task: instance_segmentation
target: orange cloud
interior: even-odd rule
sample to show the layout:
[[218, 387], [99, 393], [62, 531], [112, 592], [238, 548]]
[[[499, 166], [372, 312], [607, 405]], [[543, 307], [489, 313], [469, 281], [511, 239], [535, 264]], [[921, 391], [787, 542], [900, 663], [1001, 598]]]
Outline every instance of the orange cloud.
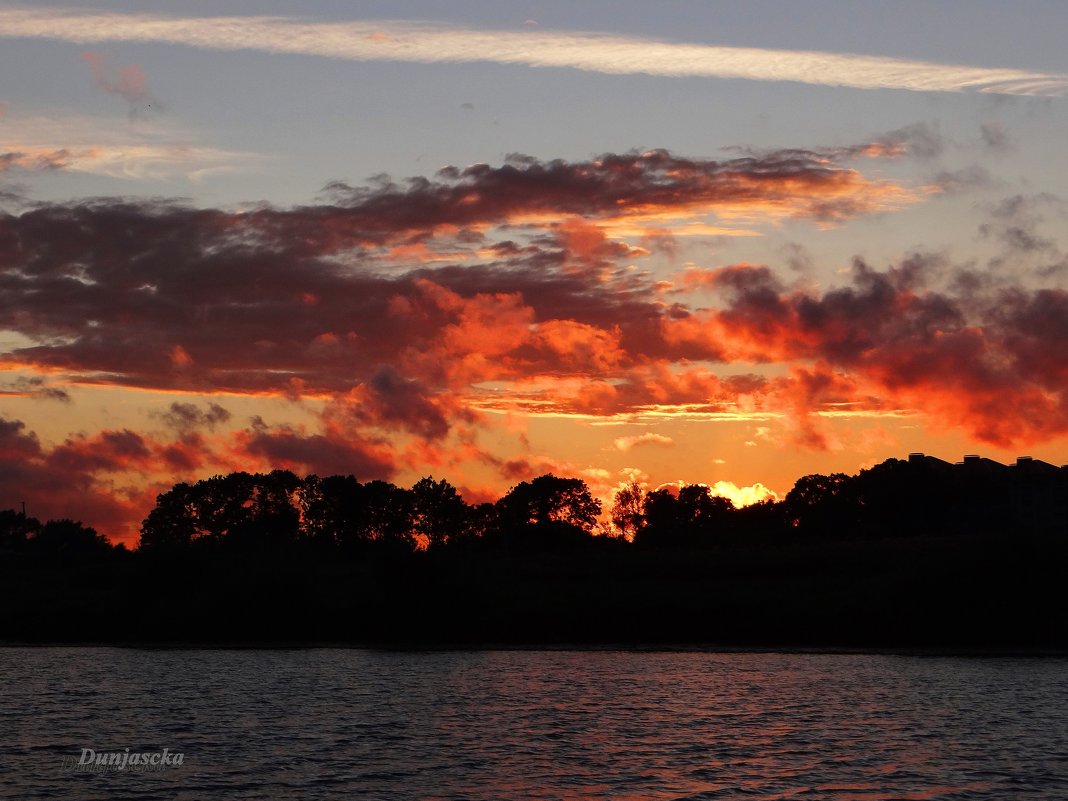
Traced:
[[[316, 406], [317, 422], [305, 427], [259, 421], [231, 430], [202, 409], [171, 410], [166, 437], [125, 430], [72, 435], [51, 448], [18, 427], [7, 429], [11, 473], [31, 497], [47, 500], [32, 484], [50, 466], [83, 493], [101, 493], [100, 518], [117, 520], [138, 488], [158, 480], [161, 469], [183, 475], [215, 469], [277, 466], [385, 477], [410, 466], [478, 464], [502, 477], [527, 478], [549, 469], [531, 457], [501, 456], [476, 440], [490, 416], [568, 417], [579, 421], [652, 423], [667, 419], [750, 421], [773, 429], [749, 441], [823, 449], [838, 447], [835, 418], [922, 412], [932, 424], [993, 444], [1036, 442], [1068, 432], [1068, 293], [999, 283], [929, 285], [937, 260], [918, 256], [881, 271], [858, 261], [844, 284], [817, 290], [784, 281], [770, 266], [745, 263], [683, 271], [660, 293], [652, 276], [626, 267], [642, 253], [612, 235], [615, 222], [766, 213], [833, 221], [891, 204], [897, 190], [839, 166], [835, 155], [789, 151], [718, 161], [685, 159], [654, 150], [573, 163], [515, 157], [499, 167], [448, 168], [433, 179], [334, 189], [335, 203], [238, 213], [150, 201], [99, 200], [34, 206], [0, 219], [0, 327], [17, 335], [0, 365], [31, 374], [49, 374], [67, 386], [92, 383], [135, 389], [279, 397]], [[620, 451], [668, 439], [653, 430], [643, 437], [616, 439]], [[513, 225], [538, 218], [536, 228]]]
[[665, 446], [670, 446], [674, 445], [674, 440], [670, 437], [650, 432], [647, 432], [639, 435], [633, 435], [617, 438], [613, 442], [614, 447], [620, 451], [626, 452], [637, 446], [649, 444]]
[[138, 65], [125, 65], [115, 68], [103, 54], [92, 52], [84, 52], [81, 57], [89, 66], [96, 85], [106, 92], [123, 97], [134, 108], [148, 104], [152, 98], [143, 69]]
[[760, 483], [740, 487], [729, 481], [719, 481], [709, 486], [710, 494], [731, 500], [735, 507], [743, 507], [769, 500], [778, 500], [777, 494]]

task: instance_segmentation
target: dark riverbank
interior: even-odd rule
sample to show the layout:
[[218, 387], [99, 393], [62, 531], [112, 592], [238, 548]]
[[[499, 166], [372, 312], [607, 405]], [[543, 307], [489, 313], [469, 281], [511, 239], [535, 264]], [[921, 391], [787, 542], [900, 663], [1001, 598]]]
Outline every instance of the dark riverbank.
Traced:
[[0, 567], [0, 641], [29, 643], [258, 646], [369, 645], [393, 647], [548, 646], [694, 647], [875, 650], [911, 649], [972, 653], [1058, 652], [1068, 648], [1068, 604], [1062, 578], [1068, 565], [1068, 544], [1060, 537], [999, 535], [742, 545], [695, 549], [639, 550], [606, 539], [574, 551], [381, 553], [355, 560], [318, 558], [309, 553], [191, 554], [160, 559], [134, 553], [95, 562], [7, 560]]

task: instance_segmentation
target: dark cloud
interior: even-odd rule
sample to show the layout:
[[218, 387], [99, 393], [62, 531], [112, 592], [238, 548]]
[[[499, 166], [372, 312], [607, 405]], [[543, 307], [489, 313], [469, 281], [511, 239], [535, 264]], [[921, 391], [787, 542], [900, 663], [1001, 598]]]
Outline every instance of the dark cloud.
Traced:
[[1068, 293], [1055, 289], [1005, 288], [1000, 282], [979, 280], [975, 274], [957, 273], [954, 284], [960, 294], [924, 289], [925, 282], [944, 268], [941, 259], [917, 256], [885, 271], [876, 271], [858, 259], [852, 270], [852, 286], [834, 288], [819, 294], [784, 290], [767, 268], [737, 268], [724, 272], [719, 282], [728, 301], [725, 308], [700, 315], [699, 330], [709, 339], [709, 355], [725, 359], [824, 363], [849, 375], [874, 394], [926, 412], [948, 425], [964, 428], [977, 439], [999, 445], [1039, 441], [1068, 432]]
[[920, 159], [934, 159], [942, 154], [946, 146], [946, 141], [937, 125], [925, 122], [919, 122], [882, 135], [874, 139], [876, 143], [893, 148], [901, 148], [907, 154]]
[[72, 434], [55, 446], [47, 446], [21, 421], [0, 417], [0, 484], [6, 496], [0, 499], [0, 508], [16, 508], [25, 500], [28, 512], [43, 519], [68, 517], [83, 520], [109, 536], [132, 543], [136, 539], [137, 525], [151, 507], [154, 495], [176, 482], [239, 469], [272, 469], [277, 466], [324, 474], [355, 474], [361, 478], [390, 478], [396, 470], [392, 448], [386, 442], [327, 427], [312, 434], [291, 426], [269, 426], [257, 417], [250, 426], [210, 442], [197, 432], [185, 432], [176, 440], [159, 440], [127, 429], [107, 430], [92, 434]]
[[[768, 266], [736, 265], [713, 272], [710, 285], [726, 305], [708, 312], [658, 301], [647, 284], [615, 270], [630, 255], [588, 226], [538, 228], [524, 240], [491, 244], [472, 236], [470, 247], [490, 250], [488, 261], [434, 265], [387, 262], [372, 245], [355, 247], [343, 224], [336, 240], [327, 235], [335, 218], [386, 219], [383, 208], [406, 196], [417, 201], [401, 214], [443, 219], [436, 202], [420, 204], [467, 183], [503, 197], [500, 185], [536, 181], [608, 185], [618, 199], [635, 191], [635, 172], [649, 179], [645, 156], [604, 161], [585, 178], [573, 165], [518, 160], [502, 168], [470, 168], [444, 184], [428, 182], [402, 190], [385, 184], [339, 206], [237, 215], [166, 204], [98, 201], [72, 206], [45, 206], [0, 219], [0, 255], [17, 268], [0, 274], [0, 323], [39, 342], [8, 354], [9, 361], [67, 370], [84, 380], [179, 390], [326, 394], [338, 400], [330, 412], [359, 428], [396, 429], [429, 441], [444, 439], [455, 424], [474, 420], [466, 402], [474, 384], [535, 376], [576, 377], [588, 382], [581, 393], [552, 401], [596, 414], [659, 397], [641, 375], [657, 364], [690, 360], [824, 362], [873, 382], [873, 390], [944, 415], [990, 441], [1024, 440], [1060, 430], [1060, 387], [1038, 369], [1052, 366], [1035, 354], [1036, 340], [1013, 319], [993, 315], [1004, 281], [980, 285], [963, 277], [941, 292], [926, 288], [944, 278], [943, 258], [919, 255], [880, 271], [858, 260], [850, 284], [815, 293], [793, 289]], [[1043, 243], [1024, 239], [1042, 199], [1011, 198], [991, 211], [991, 233], [1018, 251], [1040, 250]], [[259, 455], [299, 450], [313, 436], [291, 431], [251, 438]], [[179, 430], [210, 426], [211, 412], [172, 406], [168, 422]], [[997, 422], [1015, 400], [1045, 411], [1042, 423]], [[704, 382], [715, 403], [730, 403], [731, 388]], [[289, 214], [308, 222], [307, 236], [295, 237], [297, 221], [275, 224]], [[680, 166], [661, 153], [650, 161]], [[1059, 358], [1057, 343], [1047, 344], [1049, 358]], [[1056, 307], [1049, 299], [1035, 313]], [[277, 233], [292, 226], [293, 238]]]
[[1017, 194], [1001, 200], [988, 209], [988, 221], [979, 226], [980, 236], [1001, 246], [1001, 252], [990, 259], [990, 268], [1000, 271], [1009, 265], [1017, 270], [1023, 266], [1030, 266], [1040, 275], [1050, 276], [1059, 272], [1058, 267], [1067, 258], [1054, 238], [1043, 231], [1047, 220], [1051, 214], [1063, 219], [1066, 211], [1064, 201], [1046, 192], [1032, 195]]
[[43, 446], [35, 434], [26, 430], [23, 421], [0, 418], [0, 484], [5, 496], [0, 502], [0, 508], [17, 508], [24, 501], [28, 514], [45, 519], [69, 518], [87, 521], [106, 534], [134, 536], [130, 524], [142, 516], [149, 502], [146, 490], [119, 492], [108, 477], [145, 458], [144, 441], [131, 431], [103, 432], [95, 436], [74, 436], [52, 449]]
[[[562, 318], [600, 327], [619, 325], [628, 346], [655, 345], [659, 311], [640, 282], [609, 282], [571, 270], [609, 268], [633, 252], [595, 228], [579, 223], [558, 226], [524, 244], [506, 240], [489, 246], [490, 263], [425, 267], [417, 254], [409, 264], [386, 264], [374, 241], [409, 231], [412, 226], [501, 218], [503, 205], [518, 210], [553, 206], [547, 199], [528, 199], [539, 185], [573, 211], [615, 209], [620, 202], [688, 204], [693, 193], [761, 197], [752, 184], [789, 174], [805, 181], [833, 180], [840, 172], [799, 159], [745, 159], [725, 164], [687, 162], [659, 152], [578, 165], [518, 159], [502, 168], [469, 168], [450, 183], [419, 182], [402, 191], [387, 183], [351, 196], [344, 205], [233, 214], [157, 202], [93, 201], [67, 206], [44, 205], [17, 215], [0, 216], [0, 257], [14, 268], [0, 275], [0, 322], [41, 343], [12, 353], [17, 361], [83, 373], [83, 380], [168, 389], [285, 392], [296, 381], [307, 391], [343, 391], [370, 380], [377, 365], [393, 363], [406, 348], [426, 348], [445, 326], [461, 324], [472, 306], [506, 295], [531, 309], [533, 323]], [[457, 248], [486, 248], [481, 234], [462, 227], [453, 242]], [[457, 296], [445, 304], [427, 301], [427, 281]], [[483, 199], [467, 204], [471, 192]]]
[[427, 398], [426, 391], [417, 381], [406, 379], [392, 366], [384, 365], [375, 372], [367, 383], [370, 397], [377, 407], [377, 418], [390, 421], [403, 421], [414, 428], [428, 438], [439, 438], [447, 432], [448, 421], [443, 411]]
[[1012, 138], [1001, 123], [997, 122], [980, 124], [980, 140], [984, 147], [998, 154], [1004, 154], [1012, 150], [1014, 146]]
[[786, 244], [780, 249], [787, 265], [792, 270], [799, 273], [806, 273], [811, 272], [815, 265], [815, 261], [812, 255], [808, 249], [800, 243], [792, 242]]
[[1063, 208], [1063, 201], [1055, 195], [1048, 193], [1038, 193], [1031, 195], [1019, 194], [1004, 198], [989, 208], [989, 214], [994, 219], [1009, 221], [1032, 220], [1041, 218], [1043, 209], [1056, 208]]
[[[948, 281], [945, 259], [925, 253], [880, 270], [858, 259], [846, 284], [815, 291], [765, 265], [739, 264], [701, 272], [697, 279], [714, 308], [688, 306], [686, 292], [657, 294], [642, 273], [624, 269], [642, 253], [613, 239], [598, 223], [722, 208], [832, 220], [874, 209], [879, 187], [824, 153], [794, 150], [708, 162], [651, 150], [574, 163], [512, 156], [502, 167], [447, 168], [434, 178], [397, 183], [383, 177], [362, 188], [332, 184], [330, 203], [290, 209], [259, 208], [239, 213], [154, 201], [94, 200], [67, 205], [43, 204], [0, 218], [0, 323], [34, 342], [4, 355], [8, 364], [67, 372], [73, 380], [189, 392], [230, 391], [326, 401], [316, 430], [256, 423], [246, 429], [220, 434], [230, 415], [221, 406], [174, 403], [161, 417], [176, 438], [166, 442], [125, 430], [78, 438], [44, 451], [29, 434], [11, 441], [36, 451], [33, 459], [86, 480], [165, 465], [178, 472], [252, 463], [387, 478], [405, 459], [394, 439], [429, 453], [479, 421], [478, 410], [512, 400], [486, 387], [539, 382], [550, 387], [515, 399], [561, 413], [614, 414], [663, 404], [700, 405], [710, 413], [745, 408], [787, 409], [797, 420], [797, 440], [813, 448], [829, 444], [813, 413], [827, 404], [857, 402], [865, 409], [914, 408], [990, 442], [1032, 441], [1066, 431], [1062, 292], [1040, 293], [961, 271]], [[1053, 264], [1055, 254], [1021, 237], [1038, 235], [1035, 202], [1020, 197], [992, 209], [989, 236]], [[719, 378], [709, 363], [782, 362], [787, 376]], [[879, 146], [923, 154], [936, 148], [937, 132], [920, 126], [887, 138]], [[796, 248], [785, 259], [805, 267], [812, 259]]]
[[[46, 171], [62, 169], [66, 166], [72, 155], [67, 149], [36, 149], [32, 150], [13, 150], [0, 153], [0, 175], [15, 169], [30, 171]], [[0, 197], [11, 202], [20, 202], [24, 199], [18, 193], [8, 192]]]
[[955, 170], [944, 170], [939, 172], [931, 179], [930, 184], [936, 187], [942, 192], [948, 194], [961, 193], [994, 186], [996, 182], [992, 175], [984, 168], [978, 165], [971, 166]]
[[324, 212], [337, 219], [339, 229], [373, 242], [395, 236], [398, 231], [425, 231], [441, 225], [465, 226], [483, 223], [501, 223], [517, 216], [544, 213], [590, 217], [617, 217], [623, 209], [685, 209], [699, 204], [713, 211], [717, 206], [783, 204], [796, 216], [812, 216], [813, 206], [828, 195], [855, 194], [858, 206], [871, 211], [872, 192], [880, 189], [855, 172], [829, 162], [820, 154], [802, 151], [780, 151], [720, 161], [682, 158], [661, 149], [642, 153], [605, 154], [589, 162], [544, 161], [513, 153], [500, 168], [480, 163], [465, 168], [445, 167], [433, 179], [413, 178], [400, 185], [383, 176], [366, 187], [349, 187], [336, 182], [330, 188], [346, 211], [342, 216], [323, 209], [287, 213], [273, 221], [282, 226], [297, 222], [306, 233]]
[[9, 185], [5, 187], [0, 187], [0, 207], [7, 205], [16, 208], [20, 208], [29, 204], [25, 195], [25, 187], [18, 185]]
[[48, 464], [64, 473], [80, 473], [93, 474], [103, 472], [118, 472], [131, 469], [142, 469], [151, 463], [154, 454], [143, 436], [128, 429], [118, 431], [104, 431], [91, 437], [84, 435], [74, 435], [48, 453]]
[[836, 162], [861, 158], [897, 158], [909, 156], [923, 160], [930, 160], [942, 155], [947, 143], [936, 124], [919, 122], [892, 131], [875, 135], [865, 142], [859, 144], [831, 147], [769, 151], [745, 147], [726, 147], [727, 152], [742, 153], [758, 157], [776, 153], [781, 159], [788, 156], [802, 159], [831, 160]]
[[228, 422], [231, 418], [230, 412], [220, 405], [213, 402], [209, 403], [205, 411], [194, 403], [174, 402], [170, 406], [167, 412], [160, 415], [165, 424], [177, 431], [185, 433], [200, 429], [214, 430], [217, 425]]
[[390, 478], [396, 469], [390, 449], [384, 443], [347, 435], [340, 431], [310, 434], [290, 425], [269, 426], [261, 418], [255, 418], [249, 429], [240, 435], [239, 440], [242, 446], [249, 454], [260, 457], [272, 465], [320, 475], [354, 475], [361, 480]]
[[73, 401], [66, 390], [48, 385], [44, 378], [37, 376], [20, 376], [16, 380], [5, 385], [0, 383], [0, 395], [23, 397], [29, 397], [41, 400], [51, 400], [67, 404]]

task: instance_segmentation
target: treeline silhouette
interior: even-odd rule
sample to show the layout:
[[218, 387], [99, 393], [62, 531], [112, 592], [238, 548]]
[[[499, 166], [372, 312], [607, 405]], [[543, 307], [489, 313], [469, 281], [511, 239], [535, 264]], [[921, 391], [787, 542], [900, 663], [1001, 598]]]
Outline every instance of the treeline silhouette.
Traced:
[[602, 506], [582, 480], [546, 475], [516, 485], [496, 503], [466, 504], [457, 489], [446, 481], [425, 477], [406, 489], [384, 481], [359, 482], [352, 476], [307, 477], [302, 480], [289, 471], [277, 470], [268, 474], [231, 473], [190, 484], [179, 484], [158, 497], [157, 505], [143, 522], [139, 548], [145, 552], [163, 552], [189, 548], [259, 551], [304, 547], [312, 553], [361, 556], [371, 553], [410, 553], [422, 549], [462, 548], [480, 544], [506, 548], [581, 547], [593, 535]]
[[42, 524], [40, 520], [12, 510], [0, 510], [0, 558], [28, 557], [46, 561], [80, 559], [98, 559], [127, 553], [124, 544], [114, 545], [104, 536], [79, 521], [68, 519], [50, 520]]
[[958, 466], [916, 453], [909, 461], [890, 459], [855, 476], [814, 474], [800, 478], [784, 499], [735, 508], [731, 500], [713, 495], [707, 486], [696, 484], [645, 491], [635, 482], [617, 492], [610, 513], [612, 527], [599, 520], [601, 505], [582, 480], [546, 475], [516, 485], [496, 503], [467, 504], [448, 481], [424, 477], [407, 490], [384, 481], [359, 482], [352, 476], [298, 477], [287, 470], [261, 474], [235, 473], [173, 488], [161, 496], [142, 526], [141, 550], [226, 546], [233, 549], [265, 549], [305, 545], [323, 552], [360, 554], [375, 549], [409, 552], [419, 549], [462, 548], [568, 549], [626, 542], [640, 548], [702, 548], [729, 543], [786, 540], [838, 540], [1008, 532], [1064, 532], [1068, 516], [1068, 469], [1025, 459], [1013, 468], [971, 456]]
[[0, 638], [33, 641], [451, 643], [698, 643], [819, 646], [1068, 647], [1068, 607], [1059, 588], [1068, 557], [1068, 469], [1024, 458], [1011, 467], [973, 456], [956, 465], [916, 453], [907, 460], [890, 459], [858, 474], [805, 475], [783, 499], [738, 508], [700, 484], [646, 490], [634, 483], [618, 491], [605, 521], [600, 503], [582, 480], [546, 475], [516, 485], [495, 503], [468, 504], [448, 481], [425, 477], [407, 489], [384, 481], [358, 482], [353, 476], [299, 477], [288, 471], [231, 474], [177, 485], [161, 495], [142, 524], [139, 548], [129, 551], [74, 520], [40, 522], [13, 511], [0, 513]]

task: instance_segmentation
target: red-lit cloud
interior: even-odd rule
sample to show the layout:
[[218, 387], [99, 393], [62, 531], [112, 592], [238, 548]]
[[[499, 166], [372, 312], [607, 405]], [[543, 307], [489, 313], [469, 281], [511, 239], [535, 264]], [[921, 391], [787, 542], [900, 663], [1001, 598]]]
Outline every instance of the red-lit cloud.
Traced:
[[[746, 263], [681, 272], [668, 286], [630, 265], [645, 260], [675, 222], [714, 218], [718, 224], [761, 215], [797, 217], [824, 224], [889, 208], [910, 193], [842, 166], [840, 160], [935, 146], [914, 132], [847, 152], [788, 151], [719, 161], [683, 159], [662, 151], [606, 156], [580, 163], [513, 157], [500, 167], [447, 168], [432, 180], [331, 187], [333, 202], [317, 206], [233, 212], [149, 201], [95, 200], [72, 204], [36, 204], [17, 215], [0, 215], [0, 328], [20, 337], [1, 358], [7, 370], [60, 377], [68, 387], [91, 384], [193, 393], [230, 393], [316, 401], [310, 424], [235, 423], [222, 402], [204, 406], [178, 402], [157, 418], [166, 435], [120, 430], [76, 435], [49, 447], [14, 422], [5, 422], [1, 470], [11, 486], [46, 508], [128, 528], [145, 488], [169, 479], [258, 467], [385, 478], [408, 468], [461, 469], [466, 459], [512, 481], [545, 471], [540, 456], [520, 453], [503, 457], [477, 441], [493, 414], [552, 415], [648, 422], [667, 417], [775, 421], [783, 440], [817, 450], [835, 447], [828, 423], [835, 415], [874, 416], [916, 411], [935, 424], [996, 445], [1043, 441], [1068, 431], [1068, 296], [1064, 291], [956, 275], [940, 260], [917, 256], [880, 271], [858, 260], [845, 284], [819, 289], [786, 280], [771, 266]], [[617, 451], [671, 441], [664, 434], [614, 438]], [[619, 222], [651, 232], [641, 247], [622, 241], [612, 227]], [[46, 385], [7, 383], [9, 394], [42, 394]]]
[[[296, 381], [305, 392], [338, 392], [371, 380], [384, 365], [420, 361], [434, 346], [442, 368], [468, 381], [496, 377], [506, 354], [526, 346], [525, 361], [571, 359], [573, 372], [599, 361], [622, 361], [611, 349], [655, 340], [660, 307], [644, 298], [644, 287], [611, 279], [618, 260], [642, 255], [581, 220], [776, 212], [825, 220], [881, 209], [881, 195], [902, 193], [814, 155], [792, 152], [716, 162], [684, 159], [656, 150], [645, 154], [607, 155], [588, 163], [544, 162], [517, 156], [501, 167], [446, 168], [434, 181], [387, 182], [367, 188], [333, 187], [334, 205], [233, 213], [156, 203], [97, 200], [73, 205], [40, 205], [17, 216], [0, 217], [0, 262], [9, 269], [0, 277], [0, 323], [40, 343], [11, 353], [8, 361], [81, 374], [82, 380], [167, 389], [284, 392]], [[454, 251], [467, 249], [476, 263], [432, 268], [417, 260], [404, 269], [383, 269], [398, 244], [436, 237], [448, 236]], [[518, 223], [536, 228], [525, 244], [498, 236], [490, 243], [480, 231]]]
[[128, 429], [107, 430], [92, 434], [73, 434], [55, 446], [46, 446], [20, 421], [0, 417], [0, 484], [9, 493], [8, 504], [14, 506], [25, 501], [28, 513], [45, 520], [66, 517], [86, 520], [115, 538], [134, 544], [139, 523], [152, 504], [155, 494], [178, 482], [221, 472], [290, 468], [302, 474], [353, 474], [362, 479], [391, 477], [395, 469], [393, 448], [386, 442], [362, 437], [349, 431], [331, 430], [309, 433], [289, 425], [270, 426], [256, 417], [247, 428], [207, 437], [195, 428], [211, 428], [229, 414], [215, 403], [204, 410], [191, 404], [175, 404], [165, 417], [182, 431], [174, 437], [138, 433]]
[[[786, 289], [768, 268], [743, 265], [721, 269], [713, 283], [727, 298], [723, 307], [664, 323], [667, 339], [692, 348], [704, 348], [709, 358], [724, 361], [816, 363], [845, 374], [852, 386], [838, 388], [842, 400], [855, 400], [857, 393], [867, 392], [888, 404], [919, 409], [932, 415], [941, 426], [965, 429], [976, 440], [998, 445], [1036, 442], [1068, 432], [1068, 293], [1056, 288], [992, 287], [985, 292], [955, 294], [923, 288], [924, 260], [918, 256], [882, 273], [857, 260], [852, 270], [852, 285], [817, 293]], [[830, 375], [824, 367], [816, 375]]]
[[93, 52], [84, 52], [81, 57], [88, 64], [94, 81], [99, 88], [108, 93], [122, 97], [129, 103], [131, 111], [136, 111], [148, 106], [153, 99], [143, 69], [137, 64], [114, 66], [104, 54]]
[[7, 504], [12, 507], [24, 502], [28, 514], [44, 519], [73, 518], [90, 522], [112, 536], [131, 539], [133, 521], [140, 519], [151, 504], [151, 489], [143, 484], [136, 487], [115, 485], [114, 473], [143, 465], [152, 455], [141, 435], [128, 431], [108, 431], [91, 437], [83, 436], [74, 437], [51, 449], [43, 447], [35, 433], [27, 431], [22, 421], [0, 418], [0, 485], [5, 488]]

